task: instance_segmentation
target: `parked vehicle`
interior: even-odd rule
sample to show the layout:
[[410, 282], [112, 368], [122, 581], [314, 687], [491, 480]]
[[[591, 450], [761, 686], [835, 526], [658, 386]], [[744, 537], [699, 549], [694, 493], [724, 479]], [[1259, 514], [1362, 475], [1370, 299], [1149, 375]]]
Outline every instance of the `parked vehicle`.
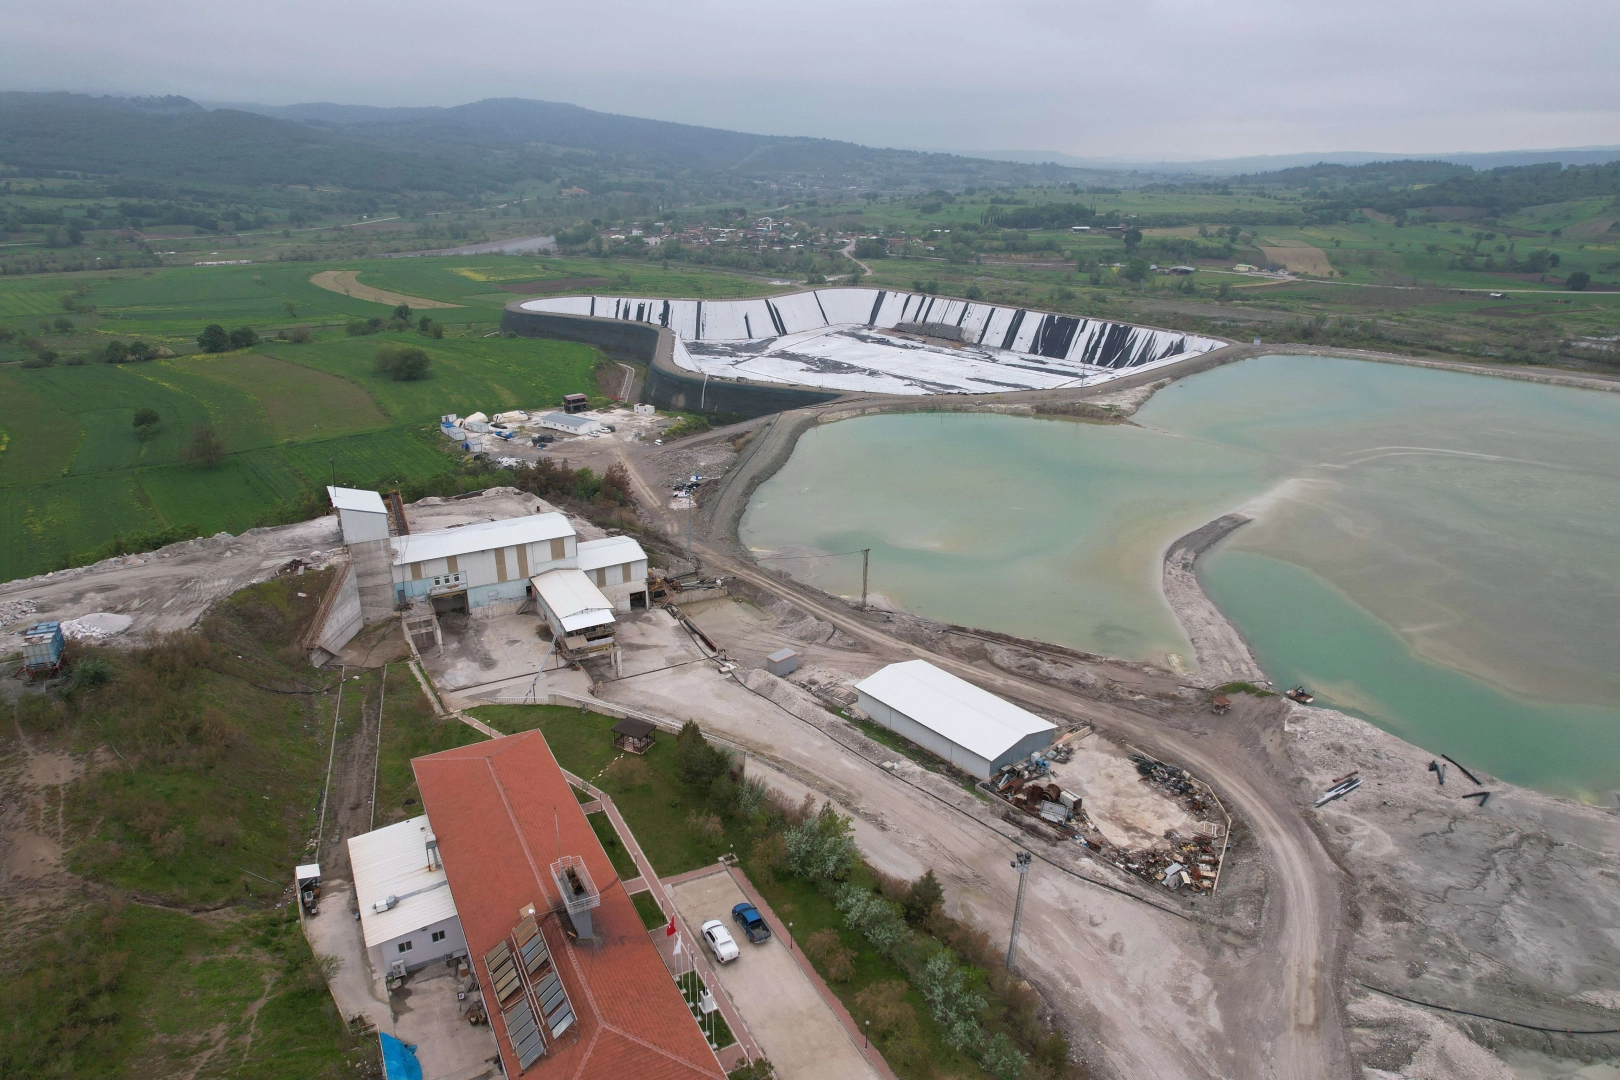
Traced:
[[717, 962], [724, 964], [735, 960], [739, 954], [738, 946], [722, 922], [716, 919], [705, 922], [700, 929], [700, 933]]
[[754, 944], [762, 944], [771, 938], [771, 930], [755, 907], [750, 903], [745, 902], [737, 905], [732, 909], [733, 918], [749, 941]]

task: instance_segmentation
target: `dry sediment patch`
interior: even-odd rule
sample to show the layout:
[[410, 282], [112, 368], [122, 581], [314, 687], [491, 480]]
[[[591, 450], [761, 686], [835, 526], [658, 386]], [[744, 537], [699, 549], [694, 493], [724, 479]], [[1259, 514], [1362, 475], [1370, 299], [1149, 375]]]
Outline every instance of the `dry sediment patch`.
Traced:
[[[1358, 926], [1350, 941], [1346, 991], [1353, 1010], [1375, 1008], [1360, 999], [1381, 990], [1425, 1003], [1515, 1023], [1507, 1024], [1449, 1014], [1438, 1030], [1427, 1018], [1417, 1023], [1403, 1010], [1381, 1010], [1385, 1020], [1360, 1050], [1371, 1065], [1386, 1042], [1409, 1044], [1415, 1063], [1433, 1057], [1440, 1031], [1461, 1023], [1473, 1040], [1489, 1046], [1522, 1045], [1563, 1055], [1620, 1053], [1620, 1036], [1577, 1036], [1562, 1032], [1620, 1029], [1620, 948], [1611, 931], [1620, 923], [1620, 877], [1612, 868], [1613, 851], [1620, 850], [1620, 815], [1511, 786], [1475, 769], [1478, 785], [1446, 762], [1445, 784], [1428, 766], [1436, 757], [1358, 719], [1325, 709], [1293, 707], [1285, 724], [1285, 750], [1305, 782], [1301, 801], [1311, 800], [1335, 778], [1357, 769], [1363, 782], [1359, 790], [1320, 809], [1302, 809], [1344, 869]], [[1506, 1071], [1454, 1075], [1508, 1076]], [[1488, 800], [1464, 797], [1489, 790]], [[1418, 1069], [1398, 1075], [1431, 1075]]]

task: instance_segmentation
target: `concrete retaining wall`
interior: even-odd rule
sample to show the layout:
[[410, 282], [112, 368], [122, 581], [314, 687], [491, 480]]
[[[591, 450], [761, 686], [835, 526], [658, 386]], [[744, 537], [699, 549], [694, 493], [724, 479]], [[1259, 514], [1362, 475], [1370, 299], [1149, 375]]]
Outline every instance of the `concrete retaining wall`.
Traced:
[[651, 324], [605, 318], [524, 311], [517, 300], [503, 311], [502, 330], [528, 337], [581, 342], [595, 346], [610, 358], [648, 366], [648, 376], [640, 399], [671, 411], [700, 412], [734, 416], [745, 419], [831, 401], [841, 396], [835, 392], [789, 386], [765, 386], [708, 379], [677, 368], [670, 359], [674, 338], [670, 331]]

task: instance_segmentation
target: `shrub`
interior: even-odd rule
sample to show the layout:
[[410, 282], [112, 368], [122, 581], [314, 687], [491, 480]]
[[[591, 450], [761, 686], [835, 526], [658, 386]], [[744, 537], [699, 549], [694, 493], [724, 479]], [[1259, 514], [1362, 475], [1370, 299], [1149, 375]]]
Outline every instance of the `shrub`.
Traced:
[[80, 658], [72, 666], [67, 692], [70, 694], [101, 687], [112, 679], [112, 669], [106, 659], [93, 655]]
[[795, 872], [813, 881], [833, 881], [845, 879], [854, 867], [857, 855], [852, 836], [852, 820], [838, 814], [829, 803], [825, 803], [816, 816], [787, 831], [784, 837], [788, 866]]
[[22, 367], [34, 369], [49, 367], [59, 358], [55, 350], [45, 348], [39, 350], [33, 355], [23, 361]]
[[128, 346], [125, 342], [115, 339], [107, 344], [103, 352], [105, 362], [117, 364], [125, 362], [128, 358]]
[[182, 451], [182, 459], [190, 463], [210, 468], [217, 466], [223, 461], [227, 453], [226, 446], [214, 426], [208, 422], [193, 427], [191, 443]]
[[236, 349], [242, 349], [254, 347], [259, 343], [259, 336], [251, 327], [240, 327], [231, 331], [228, 336], [231, 348]]
[[374, 374], [388, 374], [394, 381], [411, 381], [426, 378], [430, 370], [430, 359], [425, 351], [417, 347], [390, 345], [379, 349], [374, 358]]
[[932, 916], [934, 909], [944, 901], [943, 889], [931, 868], [925, 874], [910, 885], [901, 901], [901, 910], [907, 922], [915, 926], [923, 924]]
[[677, 773], [682, 782], [695, 787], [706, 788], [711, 787], [715, 781], [727, 773], [732, 763], [730, 754], [718, 747], [712, 746], [703, 736], [700, 726], [692, 721], [687, 721], [682, 727], [676, 738], [674, 756]]
[[881, 896], [853, 883], [846, 883], [834, 894], [834, 903], [843, 914], [848, 925], [862, 933], [880, 953], [890, 957], [910, 933], [896, 906]]
[[830, 928], [824, 928], [811, 935], [804, 943], [803, 950], [829, 982], [845, 982], [854, 975], [854, 952], [842, 944], [837, 932]]
[[155, 432], [161, 421], [160, 413], [149, 407], [144, 407], [135, 413], [132, 423], [138, 438], [143, 442], [149, 440]]
[[230, 336], [220, 324], [208, 324], [196, 340], [200, 349], [207, 353], [219, 353], [227, 351], [231, 348], [231, 341]]
[[984, 1000], [968, 986], [965, 972], [958, 965], [948, 950], [941, 948], [928, 960], [914, 976], [914, 984], [930, 1006], [931, 1013], [942, 1029], [946, 1041], [955, 1049], [969, 1051], [975, 1049], [983, 1037], [979, 1017], [985, 1006]]
[[310, 342], [313, 338], [313, 332], [309, 326], [299, 325], [286, 330], [286, 340], [296, 344], [304, 344]]
[[1586, 290], [1590, 282], [1590, 274], [1582, 269], [1570, 273], [1565, 279], [1565, 289], [1576, 291]]
[[374, 317], [366, 320], [354, 319], [349, 321], [346, 326], [346, 333], [350, 336], [363, 336], [379, 332], [384, 328], [384, 321], [380, 318]]

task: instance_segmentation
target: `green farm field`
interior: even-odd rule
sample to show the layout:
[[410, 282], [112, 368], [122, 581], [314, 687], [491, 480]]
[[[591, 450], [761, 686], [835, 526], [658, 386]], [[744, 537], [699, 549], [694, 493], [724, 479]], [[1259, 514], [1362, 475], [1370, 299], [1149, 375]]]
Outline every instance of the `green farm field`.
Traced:
[[[549, 407], [568, 392], [596, 393], [593, 372], [601, 354], [581, 344], [506, 338], [496, 333], [502, 306], [518, 292], [498, 291], [501, 282], [594, 278], [637, 290], [724, 296], [760, 290], [756, 282], [703, 271], [626, 268], [597, 260], [568, 261], [496, 256], [471, 259], [357, 260], [335, 268], [358, 269], [364, 285], [463, 305], [432, 311], [447, 333], [437, 340], [408, 330], [351, 337], [342, 328], [353, 319], [390, 316], [392, 308], [313, 286], [309, 277], [329, 267], [307, 263], [233, 267], [181, 267], [76, 276], [69, 287], [61, 276], [0, 278], [0, 323], [13, 331], [0, 356], [0, 581], [82, 561], [115, 537], [193, 526], [200, 534], [247, 529], [330, 480], [355, 484], [398, 483], [451, 472], [460, 460], [436, 432], [442, 413]], [[385, 345], [421, 346], [431, 357], [430, 378], [402, 383], [373, 373], [374, 354]], [[256, 348], [212, 355], [197, 353], [194, 337], [209, 323], [252, 326], [264, 338]], [[155, 361], [117, 365], [97, 362], [97, 352], [113, 339], [142, 341], [175, 354]], [[213, 424], [230, 453], [211, 469], [185, 460], [194, 427]], [[63, 357], [50, 367], [23, 366], [30, 336]], [[162, 421], [142, 440], [132, 423], [138, 410], [155, 409]], [[312, 341], [277, 340], [276, 332], [294, 327], [310, 327]], [[60, 317], [74, 325], [61, 331], [52, 324]]]

